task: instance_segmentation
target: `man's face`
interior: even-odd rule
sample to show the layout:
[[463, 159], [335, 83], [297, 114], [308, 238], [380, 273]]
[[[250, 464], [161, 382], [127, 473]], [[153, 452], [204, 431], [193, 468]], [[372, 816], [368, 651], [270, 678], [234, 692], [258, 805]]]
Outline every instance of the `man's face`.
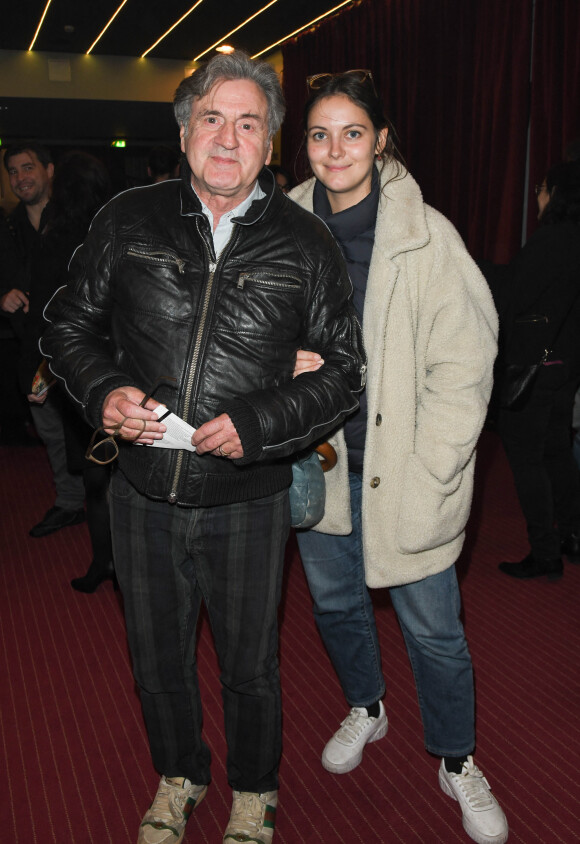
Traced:
[[25, 151], [11, 157], [8, 162], [8, 171], [10, 184], [13, 192], [25, 205], [46, 204], [49, 198], [51, 181], [54, 169], [51, 163], [45, 168], [38, 159], [35, 153], [31, 151]]
[[266, 97], [259, 86], [251, 80], [218, 81], [206, 96], [194, 102], [187, 132], [181, 128], [181, 149], [185, 154], [192, 171], [192, 185], [206, 204], [215, 196], [231, 199], [229, 207], [234, 208], [250, 194], [261, 169], [271, 158], [272, 146], [268, 131], [268, 109]]

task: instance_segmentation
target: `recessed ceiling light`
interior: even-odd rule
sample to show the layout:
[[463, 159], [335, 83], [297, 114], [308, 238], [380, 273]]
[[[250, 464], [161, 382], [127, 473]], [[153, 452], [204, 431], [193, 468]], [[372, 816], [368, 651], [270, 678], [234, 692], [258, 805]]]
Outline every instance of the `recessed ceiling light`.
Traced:
[[226, 54], [230, 54], [234, 52], [235, 48], [234, 47], [230, 45], [225, 44], [216, 48], [216, 51], [220, 53]]

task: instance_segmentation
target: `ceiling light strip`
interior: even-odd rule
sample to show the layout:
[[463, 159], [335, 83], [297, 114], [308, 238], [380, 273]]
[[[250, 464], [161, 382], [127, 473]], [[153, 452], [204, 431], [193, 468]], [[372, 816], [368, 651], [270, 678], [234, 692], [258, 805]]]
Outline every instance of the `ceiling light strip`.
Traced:
[[198, 61], [209, 52], [227, 39], [236, 32], [276, 3], [279, 0], [272, 0], [268, 4], [248, 18], [209, 47], [203, 52], [194, 58], [194, 61]]
[[339, 9], [353, 2], [353, 0], [344, 0], [344, 1], [293, 32], [289, 34], [255, 54], [250, 58], [255, 59], [291, 38], [306, 29], [310, 27]]
[[93, 49], [102, 37], [114, 20], [128, 0], [123, 0], [119, 6], [103, 29], [96, 39], [87, 51], [85, 55], [89, 55]]
[[50, 5], [51, 5], [52, 0], [47, 0], [47, 2], [41, 18], [33, 38], [31, 43], [27, 51], [32, 51], [33, 47], [38, 35], [41, 28]]
[[200, 5], [203, 0], [199, 0], [181, 17], [153, 44], [140, 56], [143, 58], [150, 52], [169, 34], [186, 18]]

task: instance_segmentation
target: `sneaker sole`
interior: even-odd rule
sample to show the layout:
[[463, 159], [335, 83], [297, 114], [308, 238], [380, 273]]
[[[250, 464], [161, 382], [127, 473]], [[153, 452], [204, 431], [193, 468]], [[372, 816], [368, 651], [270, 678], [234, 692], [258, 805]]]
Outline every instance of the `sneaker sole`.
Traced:
[[[467, 834], [478, 844], [504, 844], [508, 841], [509, 831], [495, 836], [491, 836], [485, 835], [472, 828], [462, 812], [462, 824]], [[448, 796], [457, 802], [459, 802], [451, 787], [440, 769], [438, 778], [441, 790]]]
[[376, 731], [367, 741], [361, 749], [360, 753], [343, 763], [334, 763], [326, 759], [323, 752], [321, 761], [324, 768], [329, 772], [337, 774], [347, 773], [353, 770], [361, 763], [363, 755], [364, 749], [367, 745], [383, 738], [386, 734], [388, 730], [388, 722], [385, 718], [385, 723], [379, 727]]

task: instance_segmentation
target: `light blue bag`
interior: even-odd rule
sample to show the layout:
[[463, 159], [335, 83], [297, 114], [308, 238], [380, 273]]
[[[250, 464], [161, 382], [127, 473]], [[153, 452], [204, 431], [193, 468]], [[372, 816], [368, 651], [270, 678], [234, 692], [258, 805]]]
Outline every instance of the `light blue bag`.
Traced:
[[292, 526], [298, 528], [309, 528], [318, 523], [324, 515], [325, 503], [325, 482], [323, 469], [318, 453], [315, 451], [306, 457], [298, 459], [292, 464], [293, 478], [289, 493]]

